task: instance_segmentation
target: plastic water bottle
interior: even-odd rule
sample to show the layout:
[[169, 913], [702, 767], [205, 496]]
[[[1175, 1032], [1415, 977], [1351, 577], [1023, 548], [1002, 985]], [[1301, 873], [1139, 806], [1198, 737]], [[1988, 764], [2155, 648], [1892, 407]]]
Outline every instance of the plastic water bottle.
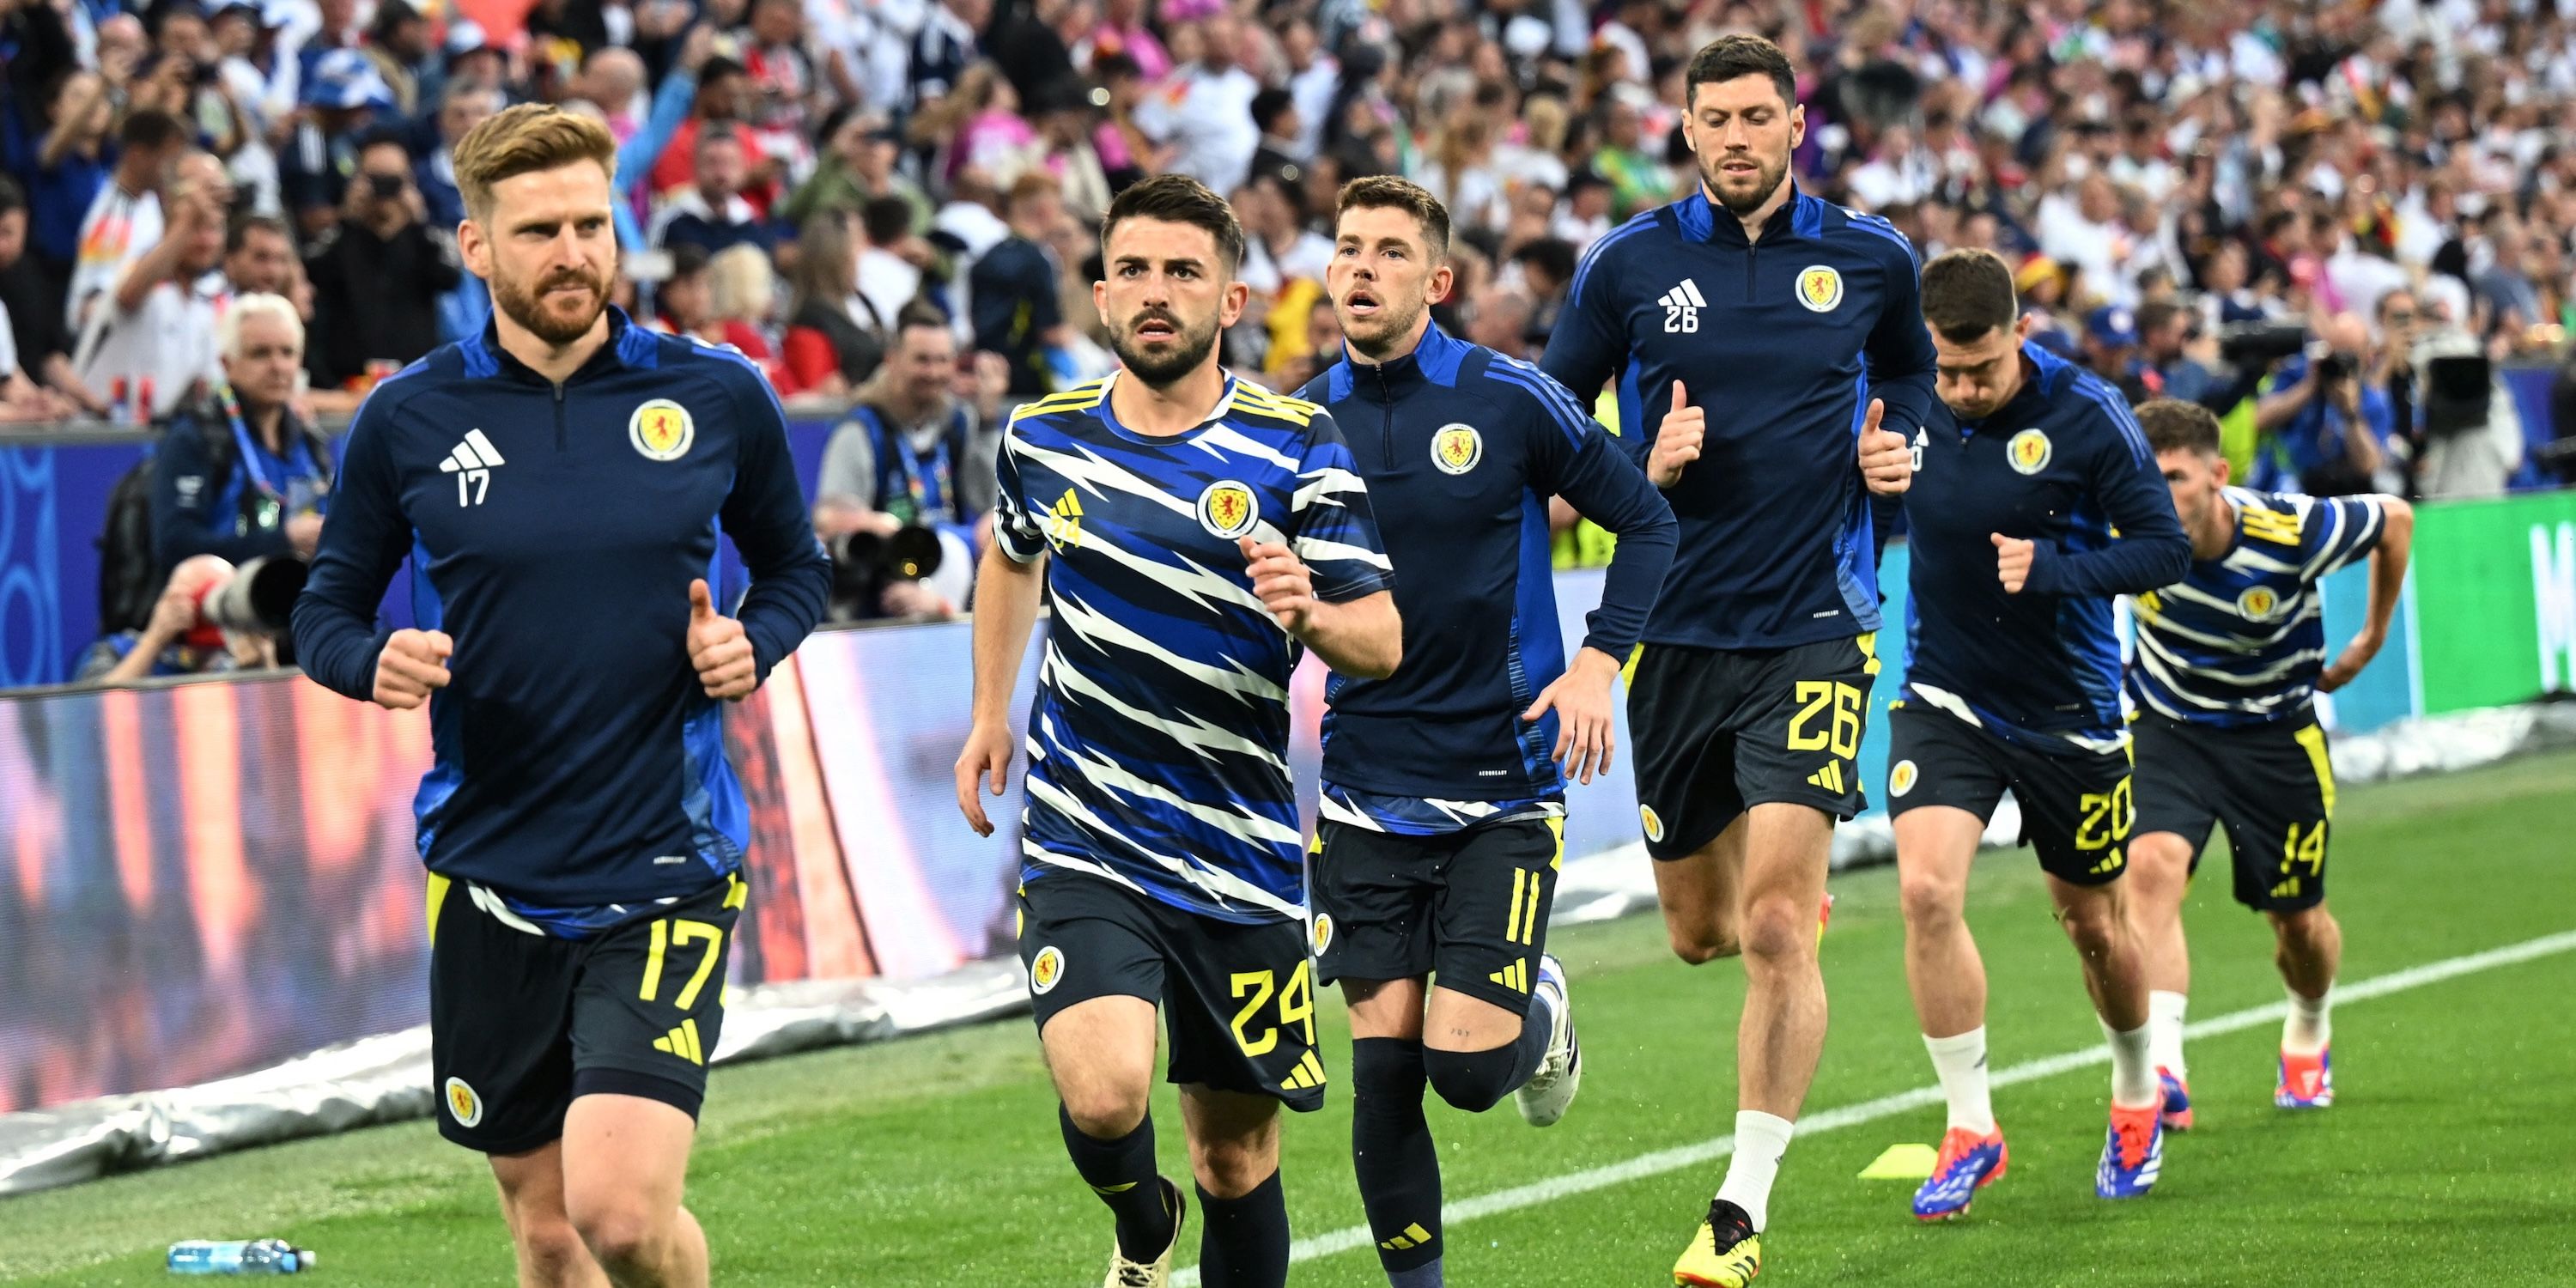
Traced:
[[299, 1249], [278, 1238], [249, 1241], [184, 1241], [171, 1246], [167, 1255], [167, 1268], [171, 1273], [187, 1275], [291, 1275], [313, 1270], [316, 1256], [309, 1250]]

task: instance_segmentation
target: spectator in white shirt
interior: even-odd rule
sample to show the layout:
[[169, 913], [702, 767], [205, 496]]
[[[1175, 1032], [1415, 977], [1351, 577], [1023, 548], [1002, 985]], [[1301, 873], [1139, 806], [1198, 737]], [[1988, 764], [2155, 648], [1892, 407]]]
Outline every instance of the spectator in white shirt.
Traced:
[[1194, 176], [1218, 192], [1231, 192], [1246, 179], [1261, 138], [1250, 107], [1261, 86], [1235, 62], [1240, 27], [1236, 19], [1223, 14], [1205, 20], [1196, 30], [1199, 58], [1176, 72], [1172, 81], [1144, 101], [1137, 116], [1145, 133], [1176, 148], [1170, 171]]
[[160, 110], [130, 112], [119, 131], [120, 156], [107, 184], [101, 187], [82, 222], [78, 242], [79, 249], [66, 300], [66, 324], [77, 335], [99, 296], [115, 287], [133, 262], [164, 239], [164, 219], [160, 194], [173, 163], [189, 149], [185, 124]]
[[[214, 333], [228, 290], [217, 269], [225, 247], [225, 216], [218, 190], [198, 179], [179, 177], [171, 185], [172, 225], [161, 239], [133, 261], [112, 291], [99, 298], [82, 333], [73, 364], [93, 397], [115, 401], [120, 385], [128, 406], [157, 419], [196, 397], [220, 373]], [[184, 177], [199, 168], [184, 161], [177, 171]]]

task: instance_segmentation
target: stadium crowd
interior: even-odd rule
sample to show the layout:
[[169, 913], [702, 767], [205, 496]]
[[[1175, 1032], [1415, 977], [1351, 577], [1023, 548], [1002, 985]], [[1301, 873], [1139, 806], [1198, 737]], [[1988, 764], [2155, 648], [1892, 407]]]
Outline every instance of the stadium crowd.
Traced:
[[[1809, 129], [1795, 160], [1802, 185], [1895, 222], [1925, 257], [1966, 245], [2004, 253], [2042, 338], [2143, 397], [2176, 393], [2218, 410], [2254, 486], [2446, 496], [2496, 493], [2525, 465], [2524, 432], [2492, 364], [2557, 361], [2567, 347], [2576, 205], [2576, 23], [2542, 0], [2193, 4], [2121, 0], [1599, 0], [548, 0], [473, 12], [435, 0], [0, 0], [0, 420], [190, 424], [220, 438], [218, 320], [235, 297], [279, 295], [302, 321], [296, 423], [348, 412], [373, 381], [483, 324], [489, 296], [456, 258], [453, 142], [511, 101], [555, 101], [601, 117], [619, 141], [620, 303], [651, 324], [740, 348], [794, 408], [855, 414], [834, 446], [816, 522], [832, 539], [937, 522], [971, 545], [1006, 409], [1112, 365], [1093, 307], [1098, 219], [1112, 195], [1154, 172], [1181, 171], [1230, 195], [1252, 238], [1242, 271], [1255, 300], [1225, 341], [1232, 366], [1293, 390], [1334, 357], [1339, 337], [1322, 285], [1337, 187], [1370, 173], [1412, 176], [1452, 208], [1458, 285], [1434, 316], [1468, 339], [1536, 360], [1589, 244], [1692, 182], [1676, 104], [1690, 52], [1725, 31], [1760, 31], [1797, 62]], [[855, 612], [936, 612], [963, 599], [955, 584]], [[254, 448], [291, 473], [290, 438], [272, 432]]]

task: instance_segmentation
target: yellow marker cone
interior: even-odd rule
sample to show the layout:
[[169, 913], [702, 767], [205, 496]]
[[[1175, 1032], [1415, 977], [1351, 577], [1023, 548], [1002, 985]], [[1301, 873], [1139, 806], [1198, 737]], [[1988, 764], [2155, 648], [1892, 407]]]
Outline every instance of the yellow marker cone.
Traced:
[[1927, 1144], [1893, 1144], [1858, 1174], [1861, 1179], [1915, 1181], [1927, 1179], [1933, 1174], [1938, 1158], [1937, 1148]]

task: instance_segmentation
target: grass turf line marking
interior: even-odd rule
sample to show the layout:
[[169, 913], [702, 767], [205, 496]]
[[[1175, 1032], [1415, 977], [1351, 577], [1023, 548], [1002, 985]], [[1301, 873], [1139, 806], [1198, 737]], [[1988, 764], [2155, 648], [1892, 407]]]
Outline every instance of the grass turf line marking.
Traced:
[[[1448, 1203], [1443, 1210], [1447, 1226], [1510, 1212], [1710, 1162], [1733, 1153], [1732, 1135], [1640, 1155], [1626, 1160]], [[2576, 931], [2567, 931], [2404, 969], [2335, 987], [2335, 1003], [2345, 1005], [2424, 987], [2458, 977], [2576, 950]], [[1797, 1137], [1864, 1124], [1945, 1102], [1937, 1084], [1809, 1114], [1797, 1120]], [[2001, 1088], [2109, 1063], [2109, 1051], [2096, 1046], [2019, 1063], [1992, 1073], [1989, 1086]], [[2284, 1018], [2287, 1002], [2274, 1002], [2188, 1024], [2185, 1037], [2197, 1039], [2234, 1033]], [[1368, 1228], [1358, 1225], [1295, 1241], [1289, 1257], [1293, 1264], [1374, 1245]], [[1173, 1288], [1199, 1288], [1199, 1272], [1193, 1267], [1174, 1273]]]

